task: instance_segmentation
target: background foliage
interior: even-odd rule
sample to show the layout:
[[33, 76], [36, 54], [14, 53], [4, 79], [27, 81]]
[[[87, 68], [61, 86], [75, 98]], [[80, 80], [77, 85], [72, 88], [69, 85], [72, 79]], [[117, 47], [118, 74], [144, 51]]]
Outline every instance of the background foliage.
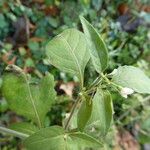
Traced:
[[[110, 56], [110, 61], [109, 68], [106, 70], [109, 72], [121, 65], [132, 65], [137, 66], [144, 70], [149, 77], [150, 75], [150, 33], [149, 29], [150, 25], [150, 5], [148, 0], [125, 0], [121, 1], [115, 0], [64, 0], [63, 1], [57, 0], [0, 0], [0, 87], [2, 81], [1, 76], [4, 72], [5, 67], [9, 64], [15, 64], [24, 69], [24, 71], [31, 74], [33, 81], [38, 81], [44, 74], [47, 71], [51, 72], [54, 76], [57, 83], [55, 88], [59, 97], [52, 109], [47, 114], [47, 118], [45, 121], [45, 125], [47, 126], [56, 124], [61, 125], [62, 120], [65, 118], [65, 113], [69, 111], [72, 104], [73, 97], [75, 97], [78, 90], [78, 81], [76, 77], [71, 78], [68, 74], [58, 71], [55, 67], [49, 66], [45, 57], [45, 44], [53, 37], [69, 27], [75, 27], [81, 30], [81, 25], [79, 19], [79, 15], [85, 16], [98, 31], [102, 36], [107, 45]], [[114, 117], [115, 126], [109, 134], [107, 141], [106, 148], [114, 149], [118, 147], [126, 149], [131, 149], [140, 147], [144, 149], [150, 141], [149, 133], [150, 131], [150, 117], [149, 102], [150, 98], [146, 95], [135, 94], [128, 100], [126, 100], [116, 93], [112, 91], [113, 95], [113, 100], [115, 112]], [[7, 103], [0, 92], [0, 111], [1, 115], [0, 124], [7, 126], [25, 119], [20, 117], [9, 110]], [[4, 150], [23, 149], [22, 145], [19, 139], [4, 135], [1, 135], [1, 149]], [[86, 67], [87, 85], [96, 75], [91, 73], [93, 68]], [[112, 140], [113, 135], [115, 137], [113, 141]]]

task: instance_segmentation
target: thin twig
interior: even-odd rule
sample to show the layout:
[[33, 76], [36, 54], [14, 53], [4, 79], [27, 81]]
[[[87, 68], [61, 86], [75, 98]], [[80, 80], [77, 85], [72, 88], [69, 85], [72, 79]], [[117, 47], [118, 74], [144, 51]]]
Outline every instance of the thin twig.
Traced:
[[0, 132], [1, 132], [11, 135], [18, 137], [22, 139], [29, 137], [29, 136], [30, 135], [26, 134], [16, 131], [3, 127], [0, 127]]
[[73, 106], [70, 114], [65, 126], [65, 130], [67, 130], [69, 126], [69, 124], [73, 115], [76, 108], [80, 100], [80, 97], [78, 97]]
[[97, 85], [97, 83], [100, 79], [101, 76], [98, 76], [89, 87], [88, 89], [91, 89], [96, 83]]

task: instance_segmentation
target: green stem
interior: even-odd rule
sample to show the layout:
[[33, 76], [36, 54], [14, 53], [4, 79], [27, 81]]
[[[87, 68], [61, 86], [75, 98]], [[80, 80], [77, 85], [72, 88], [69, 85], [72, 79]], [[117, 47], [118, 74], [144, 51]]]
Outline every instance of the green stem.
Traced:
[[110, 84], [118, 88], [122, 88], [122, 87], [109, 80], [102, 72], [101, 74], [100, 74], [102, 78], [106, 81], [106, 83], [110, 85]]
[[65, 130], [67, 130], [69, 126], [69, 124], [73, 115], [78, 104], [80, 100], [80, 97], [78, 97], [73, 106], [70, 114], [65, 126]]
[[94, 87], [84, 92], [86, 95], [87, 93], [87, 95], [92, 93], [96, 91], [97, 87]]
[[109, 84], [111, 84], [111, 81], [102, 73], [100, 74], [103, 79]]
[[22, 139], [24, 139], [28, 137], [29, 137], [29, 135], [16, 131], [3, 127], [0, 127], [0, 132], [1, 132], [11, 135], [18, 137]]
[[89, 87], [88, 89], [90, 89], [96, 85], [97, 83], [98, 81], [99, 83], [100, 77], [101, 76], [98, 76]]

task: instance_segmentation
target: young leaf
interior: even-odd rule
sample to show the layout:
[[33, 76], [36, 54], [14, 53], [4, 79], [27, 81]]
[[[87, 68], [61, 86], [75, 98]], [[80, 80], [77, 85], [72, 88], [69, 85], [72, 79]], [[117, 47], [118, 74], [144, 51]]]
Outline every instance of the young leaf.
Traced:
[[50, 41], [46, 46], [46, 53], [50, 61], [50, 63], [59, 69], [65, 72], [70, 73], [77, 76], [79, 79], [81, 83], [81, 86], [83, 86], [84, 78], [83, 80], [84, 70], [86, 65], [90, 58], [89, 53], [87, 49], [87, 44], [86, 39], [83, 33], [75, 29], [67, 29]]
[[103, 40], [99, 34], [96, 30], [84, 17], [80, 17], [80, 18], [84, 32], [87, 38], [88, 43], [90, 48], [89, 49], [92, 61], [96, 71], [99, 73], [100, 73], [106, 69], [108, 64], [108, 52], [105, 44]]
[[90, 129], [94, 128], [99, 130], [99, 135], [104, 136], [106, 135], [110, 126], [112, 119], [113, 112], [112, 101], [110, 93], [107, 91], [102, 91], [102, 90], [98, 88], [96, 93], [93, 99], [93, 105], [91, 117], [88, 123], [87, 122], [86, 130], [92, 130]]
[[13, 130], [21, 132], [26, 134], [31, 135], [38, 131], [40, 129], [38, 127], [29, 123], [23, 122], [19, 122], [21, 123], [15, 123], [11, 125], [10, 126], [9, 128]]
[[3, 79], [2, 92], [9, 105], [10, 108], [18, 114], [28, 118], [32, 120], [36, 123], [37, 123], [39, 127], [41, 127], [44, 120], [46, 114], [50, 108], [55, 98], [54, 83], [54, 79], [52, 75], [48, 74], [42, 79], [39, 85], [37, 84], [30, 83], [30, 82], [27, 77], [24, 73], [19, 67], [12, 65], [11, 65], [7, 67], [8, 73], [7, 71], [3, 77]]
[[29, 150], [41, 150], [44, 146], [44, 150], [78, 150], [84, 147], [100, 147], [101, 145], [102, 144], [95, 139], [83, 133], [78, 132], [74, 132], [66, 133], [65, 132], [63, 128], [58, 126], [53, 126], [48, 128], [42, 129], [38, 132], [32, 135], [28, 138], [25, 141], [26, 148]]
[[87, 123], [91, 115], [92, 109], [92, 101], [90, 101], [90, 97], [86, 96], [87, 97], [83, 97], [82, 102], [82, 103], [78, 112], [77, 121], [78, 128], [80, 131], [84, 131], [83, 130]]
[[137, 92], [141, 93], [145, 93], [150, 94], [150, 78], [149, 78], [145, 75], [143, 71], [142, 71], [138, 68], [131, 66], [122, 66], [118, 68], [116, 73], [113, 75], [112, 80], [115, 83], [123, 87], [131, 88], [132, 89]]

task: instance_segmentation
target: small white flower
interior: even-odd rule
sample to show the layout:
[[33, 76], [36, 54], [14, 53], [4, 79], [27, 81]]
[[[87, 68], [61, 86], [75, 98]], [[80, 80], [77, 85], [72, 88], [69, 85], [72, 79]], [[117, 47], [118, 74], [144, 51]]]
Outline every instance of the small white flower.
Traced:
[[66, 113], [65, 116], [67, 118], [69, 118], [70, 114], [71, 113]]
[[113, 76], [114, 75], [117, 73], [117, 69], [114, 69], [109, 75]]
[[120, 93], [122, 97], [127, 98], [129, 94], [130, 95], [134, 93], [134, 90], [130, 88], [125, 87], [121, 89]]

